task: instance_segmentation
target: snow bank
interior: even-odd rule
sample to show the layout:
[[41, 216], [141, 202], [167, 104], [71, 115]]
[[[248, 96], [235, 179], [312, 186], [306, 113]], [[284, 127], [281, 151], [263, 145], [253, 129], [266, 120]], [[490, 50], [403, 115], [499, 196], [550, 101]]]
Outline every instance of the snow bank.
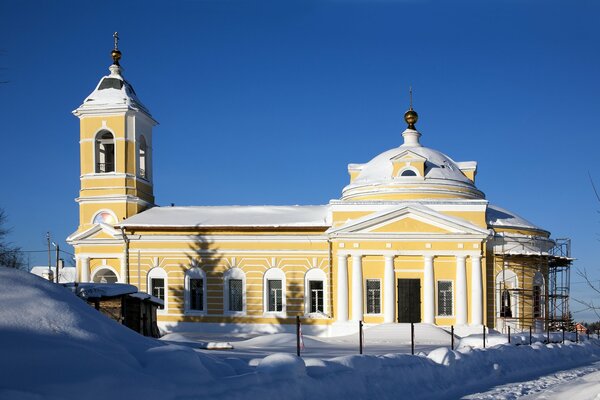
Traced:
[[[457, 351], [439, 347], [428, 354], [351, 355], [324, 360], [316, 358], [302, 359], [290, 353], [269, 355], [256, 361], [256, 368], [237, 358], [225, 357], [219, 359], [191, 348], [143, 337], [99, 313], [66, 289], [28, 273], [0, 267], [0, 399], [110, 399], [114, 398], [167, 399], [199, 398], [222, 399], [245, 399], [285, 397], [290, 400], [320, 398], [349, 400], [370, 398], [389, 399], [400, 397], [414, 399], [453, 398], [515, 380], [525, 380], [551, 372], [600, 360], [600, 341], [594, 340], [581, 343], [517, 345], [501, 344], [484, 350], [465, 345]], [[290, 336], [273, 336], [254, 340], [255, 345], [290, 341]]]

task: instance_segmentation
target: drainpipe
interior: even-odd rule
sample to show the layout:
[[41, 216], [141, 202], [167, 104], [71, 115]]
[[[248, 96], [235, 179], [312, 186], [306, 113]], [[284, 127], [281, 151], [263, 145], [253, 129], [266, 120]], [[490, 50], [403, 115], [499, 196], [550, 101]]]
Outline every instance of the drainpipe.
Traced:
[[125, 245], [124, 247], [125, 269], [125, 283], [129, 284], [130, 283], [129, 274], [129, 247], [130, 241], [128, 237], [125, 232], [125, 227], [120, 228]]

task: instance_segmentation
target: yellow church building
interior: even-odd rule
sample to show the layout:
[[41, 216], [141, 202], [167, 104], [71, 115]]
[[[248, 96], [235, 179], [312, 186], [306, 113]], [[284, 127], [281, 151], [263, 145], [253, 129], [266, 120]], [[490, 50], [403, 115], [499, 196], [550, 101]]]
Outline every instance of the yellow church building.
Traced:
[[164, 300], [164, 307], [159, 312], [159, 325], [166, 330], [191, 329], [201, 323], [202, 329], [282, 331], [291, 328], [299, 315], [308, 333], [333, 334], [344, 332], [362, 320], [366, 324], [420, 322], [442, 326], [461, 325], [541, 329], [550, 316], [549, 270], [568, 258], [555, 256], [550, 233], [511, 212], [491, 204], [476, 186], [477, 162], [458, 162], [438, 151], [421, 145], [421, 134], [415, 126], [419, 115], [411, 108], [405, 115], [407, 126], [397, 147], [383, 152], [364, 164], [348, 164], [349, 181], [338, 199], [320, 206], [217, 206], [157, 207], [153, 199], [153, 128], [157, 123], [125, 78], [119, 63], [121, 55], [115, 44], [110, 74], [101, 78], [95, 89], [73, 113], [80, 119], [80, 158], [79, 228], [66, 240], [75, 247], [78, 282], [127, 282]]

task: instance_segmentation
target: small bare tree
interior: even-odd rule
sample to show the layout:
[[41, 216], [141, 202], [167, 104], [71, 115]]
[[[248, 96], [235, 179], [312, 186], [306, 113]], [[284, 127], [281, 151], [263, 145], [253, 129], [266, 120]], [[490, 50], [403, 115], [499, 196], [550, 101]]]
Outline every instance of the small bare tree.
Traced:
[[0, 208], [0, 266], [12, 268], [23, 269], [25, 268], [25, 266], [23, 254], [20, 248], [7, 241], [7, 236], [10, 231], [10, 229], [4, 226], [7, 220], [5, 211]]

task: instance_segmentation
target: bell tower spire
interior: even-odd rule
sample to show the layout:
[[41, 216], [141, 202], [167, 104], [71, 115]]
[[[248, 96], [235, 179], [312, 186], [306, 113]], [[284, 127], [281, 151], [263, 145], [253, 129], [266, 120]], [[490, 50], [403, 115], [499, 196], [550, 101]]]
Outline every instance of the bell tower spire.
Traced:
[[410, 103], [409, 110], [406, 111], [404, 115], [404, 119], [407, 124], [407, 128], [402, 134], [405, 143], [401, 146], [410, 146], [417, 147], [421, 146], [419, 140], [421, 135], [416, 129], [415, 125], [418, 120], [418, 114], [413, 108], [413, 92], [412, 87], [409, 87], [409, 93]]

